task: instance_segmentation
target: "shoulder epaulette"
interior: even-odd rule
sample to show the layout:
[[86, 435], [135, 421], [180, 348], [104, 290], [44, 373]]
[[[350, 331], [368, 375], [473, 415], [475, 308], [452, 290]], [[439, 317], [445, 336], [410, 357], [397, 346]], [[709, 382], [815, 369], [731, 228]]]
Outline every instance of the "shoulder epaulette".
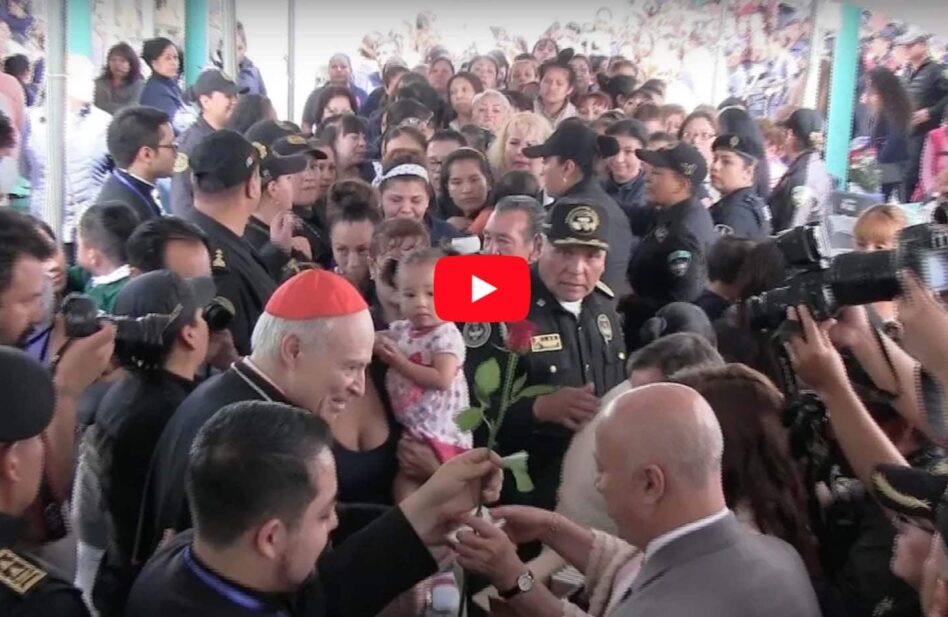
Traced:
[[0, 585], [6, 587], [21, 596], [27, 593], [48, 576], [47, 572], [8, 549], [0, 549]]

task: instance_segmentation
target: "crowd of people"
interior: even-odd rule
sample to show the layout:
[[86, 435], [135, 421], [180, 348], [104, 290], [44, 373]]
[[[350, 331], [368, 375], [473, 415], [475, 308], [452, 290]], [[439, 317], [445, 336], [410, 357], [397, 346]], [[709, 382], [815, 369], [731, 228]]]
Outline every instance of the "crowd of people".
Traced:
[[[55, 230], [41, 218], [49, 188], [43, 180], [44, 107], [2, 110], [0, 149], [32, 164], [31, 214], [0, 207], [0, 499], [0, 615], [361, 615], [482, 614], [538, 616], [773, 615], [778, 617], [948, 615], [948, 508], [944, 481], [948, 324], [936, 268], [905, 269], [890, 297], [826, 314], [815, 294], [794, 296], [774, 314], [760, 294], [783, 286], [801, 264], [784, 241], [825, 222], [835, 183], [823, 163], [824, 119], [814, 108], [781, 108], [775, 121], [756, 118], [741, 97], [687, 108], [667, 102], [669, 81], [642, 77], [642, 57], [593, 58], [545, 39], [523, 53], [490, 52], [462, 64], [433, 42], [420, 68], [392, 57], [380, 66], [379, 84], [363, 88], [347, 55], [332, 56], [329, 82], [309, 96], [300, 124], [280, 118], [266, 98], [260, 73], [242, 55], [235, 78], [213, 67], [182, 91], [178, 48], [170, 39], [151, 39], [138, 56], [128, 45], [116, 44], [100, 77], [86, 60], [70, 57], [64, 225]], [[881, 162], [889, 163], [885, 201], [862, 212], [852, 232], [856, 252], [893, 251], [909, 222], [899, 203], [915, 193], [946, 223], [948, 162], [936, 149], [948, 130], [948, 70], [931, 56], [927, 35], [913, 29], [899, 35], [909, 66], [901, 78], [880, 65], [867, 72], [866, 98]], [[449, 323], [435, 311], [435, 269], [442, 258], [475, 253], [519, 258], [529, 264], [531, 284], [528, 319], [514, 323]], [[63, 537], [76, 540], [73, 573], [48, 550]]]

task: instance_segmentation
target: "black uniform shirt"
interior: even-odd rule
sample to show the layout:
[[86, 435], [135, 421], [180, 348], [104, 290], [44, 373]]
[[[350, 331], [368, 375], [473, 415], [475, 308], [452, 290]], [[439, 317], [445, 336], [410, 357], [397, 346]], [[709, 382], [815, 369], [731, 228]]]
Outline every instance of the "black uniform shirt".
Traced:
[[178, 159], [181, 163], [176, 163], [175, 173], [172, 177], [171, 196], [172, 212], [178, 216], [183, 216], [189, 213], [193, 208], [193, 188], [190, 168], [186, 167], [187, 158], [202, 139], [213, 132], [213, 127], [201, 116], [180, 137], [178, 141]]
[[725, 196], [709, 209], [716, 231], [721, 235], [734, 235], [754, 240], [759, 240], [771, 235], [771, 217], [769, 208], [762, 198], [758, 195], [753, 187], [741, 188]]
[[701, 203], [693, 198], [670, 207], [658, 209], [652, 228], [636, 249], [629, 266], [629, 280], [636, 298], [652, 302], [656, 309], [675, 301], [692, 302], [699, 296], [706, 284], [707, 269], [706, 260], [710, 248], [719, 236], [715, 231], [711, 216]]
[[36, 562], [21, 555], [10, 548], [16, 544], [22, 527], [21, 520], [0, 512], [0, 614], [4, 617], [88, 617], [89, 613], [78, 590], [70, 583], [57, 577]]
[[255, 217], [250, 217], [243, 237], [257, 253], [261, 260], [266, 266], [274, 281], [281, 283], [308, 266], [313, 265], [305, 255], [294, 249], [288, 254], [270, 241], [270, 230], [266, 223]]
[[[595, 395], [601, 397], [625, 378], [625, 350], [620, 322], [611, 291], [601, 285], [583, 300], [578, 318], [563, 306], [544, 285], [534, 265], [532, 269], [532, 294], [530, 311], [527, 318], [536, 328], [529, 353], [519, 358], [516, 375], [526, 377], [525, 386], [545, 384], [575, 387], [593, 384]], [[516, 403], [508, 410], [498, 437], [497, 449], [503, 456], [525, 449], [529, 454], [528, 467], [536, 489], [530, 494], [518, 493], [510, 477], [506, 477], [502, 499], [503, 503], [520, 503], [551, 509], [555, 506], [561, 466], [572, 432], [562, 425], [538, 422], [533, 413], [534, 398], [527, 398]], [[508, 355], [503, 349], [507, 326], [501, 324], [469, 323], [460, 325], [467, 349], [465, 369], [474, 401], [474, 375], [479, 365], [492, 357], [497, 358], [504, 370]], [[483, 428], [474, 435], [475, 445], [485, 445], [487, 433]], [[494, 417], [499, 395], [491, 398], [491, 409], [487, 415]]]
[[236, 349], [242, 355], [249, 354], [252, 331], [270, 296], [276, 290], [276, 283], [261, 258], [247, 242], [217, 221], [193, 208], [186, 218], [202, 229], [207, 236], [211, 247], [212, 273], [218, 295], [226, 298], [233, 303], [236, 313], [228, 328], [232, 333]]

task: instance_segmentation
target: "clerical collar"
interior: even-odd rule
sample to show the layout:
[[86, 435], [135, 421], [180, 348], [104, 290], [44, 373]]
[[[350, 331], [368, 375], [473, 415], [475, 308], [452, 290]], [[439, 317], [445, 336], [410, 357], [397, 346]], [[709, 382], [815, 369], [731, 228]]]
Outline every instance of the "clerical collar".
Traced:
[[148, 187], [155, 188], [155, 184], [146, 180], [126, 169], [121, 171], [137, 181], [142, 183], [148, 186]]

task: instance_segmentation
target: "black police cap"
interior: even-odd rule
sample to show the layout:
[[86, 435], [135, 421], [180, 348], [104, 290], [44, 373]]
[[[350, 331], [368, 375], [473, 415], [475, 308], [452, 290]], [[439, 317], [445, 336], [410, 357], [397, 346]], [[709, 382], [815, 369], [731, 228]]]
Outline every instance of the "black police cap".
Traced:
[[238, 133], [228, 129], [222, 129], [210, 133], [199, 141], [188, 159], [188, 165], [194, 178], [194, 185], [206, 193], [217, 193], [236, 186], [245, 181], [252, 175], [253, 170], [265, 153]]
[[755, 143], [751, 141], [734, 134], [727, 134], [717, 137], [712, 145], [712, 151], [729, 151], [734, 152], [750, 160], [755, 161], [759, 160], [760, 153], [758, 148]]
[[785, 120], [778, 123], [778, 125], [787, 128], [802, 142], [809, 147], [818, 148], [822, 148], [823, 144], [823, 120], [821, 115], [816, 110], [805, 108], [801, 108], [796, 110]]
[[304, 170], [309, 162], [301, 153], [295, 141], [299, 140], [304, 144], [308, 143], [301, 136], [282, 137], [268, 147], [262, 146], [265, 154], [261, 161], [261, 176], [264, 181], [268, 181], [284, 175], [290, 175], [298, 173]]
[[547, 141], [540, 145], [524, 148], [522, 153], [529, 158], [538, 158], [556, 156], [568, 160], [572, 160], [584, 168], [592, 165], [597, 155], [605, 158], [613, 156], [619, 152], [618, 143], [614, 137], [606, 136], [601, 136], [578, 120], [568, 120], [561, 123]]
[[636, 157], [654, 167], [667, 168], [676, 172], [691, 180], [693, 188], [703, 182], [707, 175], [707, 164], [703, 156], [695, 147], [683, 142], [678, 142], [656, 150], [636, 149]]
[[49, 424], [52, 418], [55, 404], [55, 393], [51, 375], [43, 365], [22, 351], [11, 347], [0, 347], [0, 389], [3, 393], [2, 411], [0, 411], [0, 443], [12, 443], [32, 438], [40, 434]]
[[249, 88], [242, 88], [237, 84], [233, 78], [218, 69], [209, 69], [202, 72], [192, 87], [193, 93], [197, 96], [211, 95], [215, 92], [220, 92], [229, 95], [245, 94]]
[[202, 277], [184, 278], [173, 272], [166, 270], [158, 270], [142, 274], [132, 279], [122, 288], [117, 296], [113, 310], [115, 315], [137, 318], [151, 314], [166, 315], [180, 315], [170, 328], [174, 333], [182, 325], [191, 321], [197, 309], [202, 309], [211, 303], [216, 294], [216, 285], [211, 277]]
[[566, 198], [557, 200], [553, 205], [545, 225], [545, 234], [548, 241], [557, 246], [587, 246], [607, 250], [609, 247], [607, 235], [607, 211], [602, 205], [586, 200]]

